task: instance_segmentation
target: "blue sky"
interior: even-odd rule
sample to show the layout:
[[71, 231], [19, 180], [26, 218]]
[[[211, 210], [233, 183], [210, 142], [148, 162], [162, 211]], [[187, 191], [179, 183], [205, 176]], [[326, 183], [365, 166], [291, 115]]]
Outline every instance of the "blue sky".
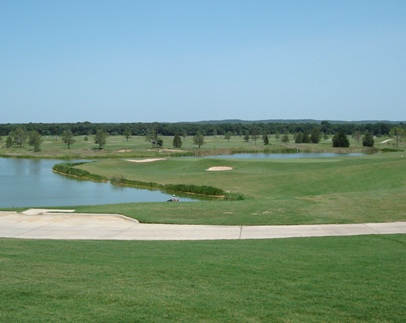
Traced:
[[362, 120], [406, 121], [406, 0], [295, 1], [215, 0], [144, 0], [94, 0], [0, 0], [0, 123], [53, 122], [167, 122], [236, 119], [251, 120], [275, 119]]

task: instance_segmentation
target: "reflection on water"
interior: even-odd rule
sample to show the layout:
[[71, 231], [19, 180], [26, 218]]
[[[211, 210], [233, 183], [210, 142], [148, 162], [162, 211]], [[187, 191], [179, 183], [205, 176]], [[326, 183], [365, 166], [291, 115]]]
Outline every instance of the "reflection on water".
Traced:
[[[53, 165], [62, 161], [52, 160], [45, 160], [23, 159], [0, 158], [0, 208], [15, 207], [39, 207], [89, 205], [123, 203], [132, 202], [163, 202], [169, 199], [172, 195], [157, 191], [151, 191], [144, 189], [138, 189], [126, 187], [114, 186], [110, 184], [79, 180], [56, 174], [52, 171]], [[181, 202], [195, 201], [191, 199], [182, 197]]]

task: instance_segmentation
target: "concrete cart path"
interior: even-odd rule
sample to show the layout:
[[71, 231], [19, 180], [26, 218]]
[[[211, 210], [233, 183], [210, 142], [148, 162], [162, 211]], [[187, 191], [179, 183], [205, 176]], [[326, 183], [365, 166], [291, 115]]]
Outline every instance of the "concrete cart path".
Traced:
[[249, 239], [264, 239], [304, 237], [341, 236], [381, 234], [391, 234], [406, 233], [406, 222], [347, 224], [301, 225], [257, 226], [234, 226], [200, 225], [146, 224], [141, 224], [136, 220], [117, 214], [88, 214], [72, 213], [74, 210], [59, 210], [31, 209], [22, 213], [8, 212], [0, 212], [0, 237], [9, 238], [35, 239], [98, 240], [226, 240]]

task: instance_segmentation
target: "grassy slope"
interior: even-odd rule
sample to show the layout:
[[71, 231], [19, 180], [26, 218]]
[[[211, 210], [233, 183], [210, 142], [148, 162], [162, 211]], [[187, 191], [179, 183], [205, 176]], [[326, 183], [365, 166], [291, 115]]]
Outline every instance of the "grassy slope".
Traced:
[[348, 322], [357, 321], [380, 322], [384, 321], [401, 322], [406, 315], [406, 288], [405, 235], [314, 238], [247, 241], [166, 242], [38, 241], [0, 239], [0, 322], [57, 321], [91, 321], [95, 322], [164, 321], [189, 322], [204, 321], [245, 322], [249, 321], [286, 322]]
[[[91, 172], [111, 177], [120, 176], [130, 179], [163, 183], [189, 183], [219, 187], [227, 191], [243, 193], [247, 198], [243, 201], [233, 202], [217, 201], [190, 203], [145, 203], [83, 207], [76, 208], [84, 212], [117, 212], [134, 217], [144, 222], [214, 224], [292, 224], [315, 223], [346, 223], [377, 222], [405, 220], [404, 201], [406, 194], [406, 160], [398, 153], [390, 153], [359, 157], [289, 160], [180, 159], [172, 159], [148, 163], [135, 163], [115, 159], [99, 161], [82, 166]], [[209, 172], [205, 170], [212, 166], [232, 166], [235, 170], [223, 172]]]

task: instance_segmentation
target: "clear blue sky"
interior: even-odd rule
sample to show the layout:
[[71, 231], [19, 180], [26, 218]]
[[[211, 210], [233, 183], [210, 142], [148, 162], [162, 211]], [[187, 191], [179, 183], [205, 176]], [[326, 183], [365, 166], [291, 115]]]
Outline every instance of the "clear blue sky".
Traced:
[[406, 0], [323, 0], [317, 1], [261, 0], [142, 0], [0, 0], [0, 123], [53, 122], [166, 122], [235, 119], [254, 120], [269, 119], [368, 120], [406, 121]]

